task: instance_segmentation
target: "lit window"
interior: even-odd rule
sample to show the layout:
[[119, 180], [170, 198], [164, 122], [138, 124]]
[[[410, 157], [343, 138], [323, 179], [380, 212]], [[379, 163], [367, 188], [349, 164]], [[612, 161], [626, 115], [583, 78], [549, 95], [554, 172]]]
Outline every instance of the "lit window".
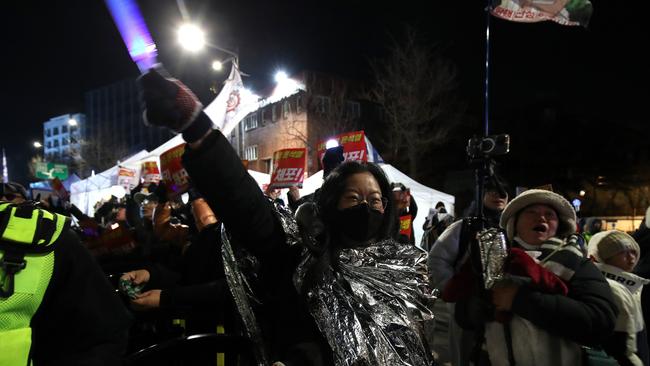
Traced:
[[283, 118], [286, 119], [289, 117], [290, 109], [289, 101], [288, 100], [284, 102], [283, 105], [282, 114], [283, 112]]
[[272, 108], [272, 121], [275, 122], [278, 118], [278, 114], [277, 105], [273, 105]]
[[258, 127], [258, 117], [256, 112], [254, 112], [246, 117], [244, 120], [244, 125], [245, 131], [247, 131]]
[[254, 146], [249, 146], [245, 148], [244, 153], [244, 159], [246, 160], [253, 161], [258, 159], [258, 146], [256, 145], [252, 145]]

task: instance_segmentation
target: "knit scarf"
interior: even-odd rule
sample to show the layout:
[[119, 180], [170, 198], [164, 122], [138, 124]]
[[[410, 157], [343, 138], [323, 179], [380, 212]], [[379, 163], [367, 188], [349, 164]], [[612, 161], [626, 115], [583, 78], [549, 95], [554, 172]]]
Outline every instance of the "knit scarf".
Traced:
[[555, 274], [563, 280], [567, 282], [572, 278], [581, 262], [585, 259], [577, 240], [572, 236], [564, 240], [554, 237], [545, 241], [540, 245], [536, 246], [527, 243], [518, 237], [514, 237], [514, 244], [519, 246], [526, 250], [531, 255], [544, 267]]

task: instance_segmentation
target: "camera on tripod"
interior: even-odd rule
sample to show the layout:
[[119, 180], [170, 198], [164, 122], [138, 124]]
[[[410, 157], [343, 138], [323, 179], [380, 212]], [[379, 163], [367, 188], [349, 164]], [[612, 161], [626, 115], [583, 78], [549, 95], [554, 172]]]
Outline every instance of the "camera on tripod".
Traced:
[[510, 142], [510, 136], [507, 134], [501, 134], [497, 135], [493, 135], [481, 137], [474, 137], [469, 139], [467, 147], [467, 153], [470, 159], [475, 160], [489, 158], [495, 156], [507, 154], [509, 152]]

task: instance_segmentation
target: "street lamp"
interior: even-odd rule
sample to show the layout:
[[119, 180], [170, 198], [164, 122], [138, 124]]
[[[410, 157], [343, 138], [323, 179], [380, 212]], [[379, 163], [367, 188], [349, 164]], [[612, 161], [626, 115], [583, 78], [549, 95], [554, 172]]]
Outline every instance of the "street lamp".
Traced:
[[68, 125], [72, 127], [76, 127], [78, 125], [78, 121], [77, 123], [76, 119], [72, 118], [70, 119], [69, 119], [67, 123], [68, 123]]
[[282, 70], [278, 71], [277, 71], [275, 75], [275, 79], [276, 83], [281, 83], [287, 80], [288, 78], [288, 76], [286, 72]]
[[181, 26], [178, 31], [178, 39], [180, 44], [187, 50], [192, 52], [196, 52], [202, 49], [205, 45], [205, 39], [204, 32], [196, 25], [187, 23]]
[[190, 23], [186, 23], [181, 26], [178, 31], [178, 39], [182, 47], [191, 52], [196, 52], [207, 46], [207, 47], [221, 51], [231, 56], [231, 57], [225, 60], [213, 62], [212, 67], [215, 71], [220, 71], [224, 64], [229, 61], [233, 61], [238, 66], [238, 54], [234, 52], [211, 43], [207, 42], [205, 38], [205, 32], [196, 25]]
[[37, 148], [41, 148], [44, 146], [38, 141], [34, 141], [33, 144], [34, 147]]

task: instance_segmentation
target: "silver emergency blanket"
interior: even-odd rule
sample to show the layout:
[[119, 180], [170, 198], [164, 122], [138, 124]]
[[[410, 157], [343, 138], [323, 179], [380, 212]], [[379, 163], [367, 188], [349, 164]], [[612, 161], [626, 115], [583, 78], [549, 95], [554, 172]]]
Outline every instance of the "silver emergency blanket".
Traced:
[[242, 323], [247, 337], [253, 341], [256, 361], [260, 366], [269, 364], [266, 354], [260, 328], [251, 305], [251, 301], [258, 302], [255, 297], [249, 281], [243, 273], [244, 271], [250, 277], [254, 275], [254, 270], [243, 271], [243, 267], [255, 267], [255, 257], [251, 255], [245, 254], [239, 247], [237, 257], [231, 245], [225, 226], [222, 226], [221, 234], [222, 244], [221, 250], [224, 267], [225, 276], [234, 301], [241, 318]]
[[504, 280], [504, 267], [505, 261], [508, 255], [507, 244], [504, 233], [500, 229], [494, 228], [480, 230], [477, 236], [482, 268], [483, 280], [485, 289], [490, 289], [499, 281]]
[[[336, 365], [406, 365], [417, 366], [435, 364], [424, 339], [423, 322], [433, 319], [432, 308], [434, 296], [428, 285], [426, 266], [427, 253], [412, 245], [402, 245], [390, 239], [367, 247], [341, 249], [337, 256], [338, 262], [336, 271], [330, 265], [325, 271], [323, 280], [308, 289], [306, 295], [310, 312], [333, 351]], [[300, 290], [307, 271], [316, 258], [308, 253], [297, 269], [294, 279], [296, 286]]]

